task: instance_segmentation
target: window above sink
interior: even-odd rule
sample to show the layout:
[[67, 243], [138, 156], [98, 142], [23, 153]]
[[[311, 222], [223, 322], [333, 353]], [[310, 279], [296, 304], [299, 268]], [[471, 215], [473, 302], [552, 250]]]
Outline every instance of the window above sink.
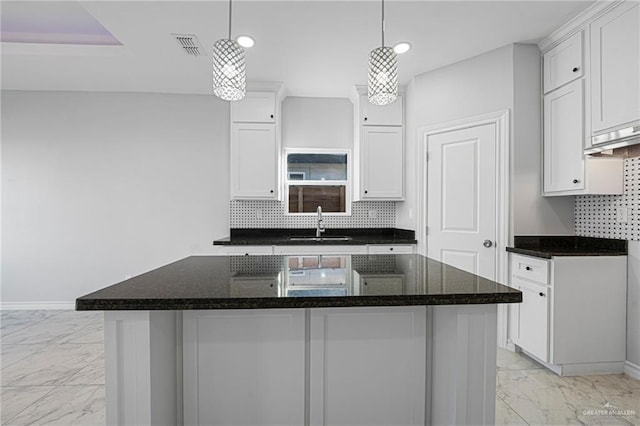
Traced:
[[351, 172], [349, 150], [295, 149], [286, 149], [285, 154], [285, 198], [286, 213], [294, 215], [315, 215], [319, 205], [324, 215], [349, 215], [351, 211], [351, 201], [350, 180]]

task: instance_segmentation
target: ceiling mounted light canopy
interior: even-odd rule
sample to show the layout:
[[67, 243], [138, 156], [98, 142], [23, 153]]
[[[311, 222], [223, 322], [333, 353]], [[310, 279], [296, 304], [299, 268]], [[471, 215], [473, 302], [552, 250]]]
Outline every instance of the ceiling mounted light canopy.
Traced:
[[213, 48], [213, 91], [215, 95], [221, 99], [229, 101], [235, 101], [243, 99], [246, 93], [246, 80], [245, 57], [244, 50], [237, 41], [231, 39], [232, 6], [229, 0], [229, 31], [227, 39], [221, 39], [215, 42]]
[[371, 103], [377, 105], [384, 105], [392, 103], [397, 99], [398, 93], [398, 82], [397, 55], [393, 48], [384, 46], [384, 0], [382, 0], [382, 40], [381, 47], [372, 50], [369, 54], [368, 79], [368, 98]]
[[412, 47], [411, 43], [407, 42], [400, 42], [396, 44], [393, 48], [396, 54], [402, 54], [408, 52], [411, 48]]

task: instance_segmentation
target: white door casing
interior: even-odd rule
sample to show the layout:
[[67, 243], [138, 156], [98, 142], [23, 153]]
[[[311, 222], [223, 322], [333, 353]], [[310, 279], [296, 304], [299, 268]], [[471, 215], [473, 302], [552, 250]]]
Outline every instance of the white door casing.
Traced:
[[[508, 285], [508, 258], [506, 248], [512, 240], [512, 214], [509, 195], [511, 178], [509, 144], [509, 110], [504, 110], [417, 129], [420, 155], [416, 156], [416, 169], [418, 173], [418, 228], [418, 252], [461, 268], [473, 270], [471, 265], [476, 264], [479, 275], [486, 276], [504, 285]], [[447, 170], [447, 164], [443, 171], [449, 173], [448, 190], [450, 194], [464, 187], [465, 178], [472, 192], [480, 191], [484, 187], [484, 191], [490, 191], [489, 182], [493, 182], [493, 192], [485, 197], [479, 194], [475, 205], [467, 200], [457, 200], [451, 196], [446, 200], [449, 204], [445, 213], [452, 212], [446, 221], [448, 238], [453, 242], [455, 228], [462, 228], [456, 233], [465, 235], [466, 240], [456, 236], [458, 242], [466, 241], [467, 246], [433, 248], [431, 221], [437, 222], [434, 218], [429, 219], [434, 206], [439, 206], [435, 211], [441, 218], [444, 207], [437, 200], [437, 194], [428, 195], [429, 177], [435, 173], [431, 170], [437, 155], [429, 152], [429, 141], [446, 142], [444, 134], [450, 134], [451, 140], [446, 143], [445, 155], [449, 156], [450, 165], [456, 165], [455, 152], [464, 156], [459, 161], [475, 165], [476, 170], [472, 172], [471, 167]], [[502, 348], [507, 346], [507, 309], [501, 304], [498, 308], [498, 343]], [[493, 134], [493, 149], [485, 151], [480, 138], [478, 142], [471, 142], [473, 130], [483, 128], [488, 132], [485, 136]], [[487, 231], [468, 226], [475, 216], [478, 221], [478, 228], [484, 222], [493, 221]], [[453, 211], [456, 200], [464, 205], [475, 207], [476, 211]], [[483, 251], [494, 253], [484, 261], [473, 252]], [[469, 185], [473, 172], [479, 178], [477, 184]], [[485, 239], [493, 242], [489, 249], [482, 245]], [[489, 215], [480, 213], [481, 207], [493, 212]], [[482, 165], [482, 159], [490, 161], [491, 166]], [[493, 207], [487, 205], [490, 198], [493, 203]], [[440, 166], [439, 176], [442, 177], [443, 170]], [[485, 272], [490, 269], [493, 262], [493, 272]], [[481, 268], [481, 261], [486, 264]]]

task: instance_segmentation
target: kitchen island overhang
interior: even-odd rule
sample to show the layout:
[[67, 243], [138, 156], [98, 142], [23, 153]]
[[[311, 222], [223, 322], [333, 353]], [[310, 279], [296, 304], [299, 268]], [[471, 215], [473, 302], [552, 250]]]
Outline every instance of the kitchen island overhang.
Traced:
[[305, 256], [199, 256], [189, 257], [77, 299], [77, 310], [105, 310], [105, 357], [108, 424], [374, 424], [435, 424], [439, 423], [490, 424], [494, 421], [497, 319], [497, 303], [519, 303], [522, 297], [521, 292], [419, 255]]

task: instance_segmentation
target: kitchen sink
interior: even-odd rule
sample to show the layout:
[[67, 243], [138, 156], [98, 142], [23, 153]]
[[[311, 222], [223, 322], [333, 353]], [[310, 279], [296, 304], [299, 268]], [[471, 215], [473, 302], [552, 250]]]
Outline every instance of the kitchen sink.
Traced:
[[353, 238], [349, 236], [325, 236], [321, 237], [309, 236], [290, 236], [288, 239], [292, 241], [349, 241]]

